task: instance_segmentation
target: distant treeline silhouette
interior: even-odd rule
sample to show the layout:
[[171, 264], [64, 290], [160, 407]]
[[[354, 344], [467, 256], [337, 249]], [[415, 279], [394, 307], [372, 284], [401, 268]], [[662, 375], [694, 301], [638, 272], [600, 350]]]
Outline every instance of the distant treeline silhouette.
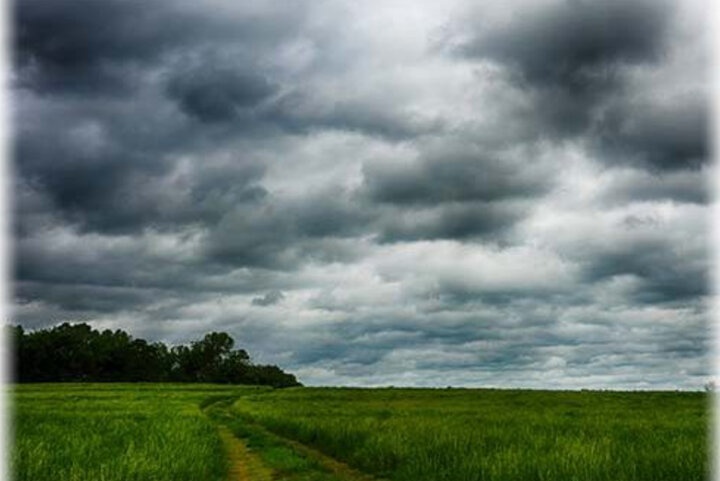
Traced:
[[189, 344], [169, 347], [161, 342], [150, 343], [142, 339], [135, 339], [122, 330], [94, 330], [86, 323], [76, 324], [64, 323], [55, 327], [27, 332], [20, 326], [10, 326], [10, 340], [13, 344], [14, 375], [16, 382], [196, 382], [270, 385], [276, 387], [288, 387], [301, 385], [293, 375], [285, 372], [275, 365], [257, 365], [252, 363], [247, 352], [242, 349], [234, 349], [234, 340], [225, 332], [213, 332], [205, 335], [203, 339]]

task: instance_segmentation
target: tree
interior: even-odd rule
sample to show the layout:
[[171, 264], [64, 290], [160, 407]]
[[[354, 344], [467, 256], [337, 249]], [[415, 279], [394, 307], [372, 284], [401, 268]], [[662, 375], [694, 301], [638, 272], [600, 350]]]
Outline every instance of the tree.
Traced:
[[198, 374], [198, 380], [205, 382], [222, 382], [222, 372], [223, 364], [230, 355], [235, 341], [226, 333], [210, 332], [200, 341], [192, 344], [192, 350], [197, 352], [197, 355], [200, 361], [200, 368]]
[[299, 385], [295, 377], [286, 373], [276, 366], [257, 366], [252, 363], [247, 352], [242, 349], [233, 350], [234, 342], [231, 336], [223, 332], [212, 332], [204, 336], [202, 340], [169, 348], [163, 342], [149, 343], [142, 339], [134, 339], [122, 330], [98, 332], [86, 324], [74, 324], [64, 323], [53, 328], [27, 332], [20, 326], [10, 327], [9, 337], [13, 346], [15, 379], [19, 382], [70, 381], [81, 382], [88, 381], [145, 381], [208, 382], [246, 384], [264, 384], [282, 387]]

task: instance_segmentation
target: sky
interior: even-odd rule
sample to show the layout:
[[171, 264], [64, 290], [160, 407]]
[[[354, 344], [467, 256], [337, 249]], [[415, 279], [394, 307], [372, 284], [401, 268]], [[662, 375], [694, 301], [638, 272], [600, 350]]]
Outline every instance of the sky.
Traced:
[[123, 329], [138, 337], [175, 344], [192, 341], [211, 331], [226, 331], [259, 362], [277, 363], [307, 385], [527, 387], [531, 388], [698, 389], [710, 378], [709, 215], [711, 211], [707, 5], [701, 1], [629, 0], [354, 1], [108, 0], [18, 0], [13, 13], [12, 123], [14, 130], [12, 191], [14, 272], [12, 321], [32, 330], [65, 322], [88, 322], [98, 329]]

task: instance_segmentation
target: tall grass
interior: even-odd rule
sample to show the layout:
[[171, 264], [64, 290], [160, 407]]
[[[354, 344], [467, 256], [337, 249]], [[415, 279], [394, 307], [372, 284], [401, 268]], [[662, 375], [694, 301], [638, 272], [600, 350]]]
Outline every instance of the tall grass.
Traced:
[[239, 395], [244, 389], [205, 385], [107, 384], [80, 385], [76, 384], [22, 385], [12, 390], [14, 439], [11, 456], [11, 469], [15, 481], [61, 480], [66, 481], [200, 481], [219, 481], [224, 478], [227, 466], [224, 453], [216, 429], [202, 413], [199, 405], [202, 400], [213, 395]]
[[362, 470], [398, 481], [536, 481], [576, 480], [581, 481], [689, 481], [706, 479], [708, 468], [707, 436], [708, 406], [706, 395], [699, 393], [657, 393], [559, 392], [481, 390], [391, 390], [301, 389], [244, 397], [234, 403], [233, 410], [239, 417], [260, 423], [276, 433], [310, 444]]
[[215, 427], [201, 409], [205, 407], [242, 436], [283, 479], [331, 479], [332, 476], [253, 427], [256, 422], [278, 434], [306, 443], [363, 471], [396, 481], [699, 481], [707, 478], [709, 405], [706, 393], [555, 392], [484, 390], [347, 389], [294, 389], [274, 391], [264, 388], [201, 385], [125, 384], [23, 385], [12, 389], [14, 433], [11, 463], [15, 481], [56, 479], [66, 481], [220, 481], [226, 473], [226, 459]]

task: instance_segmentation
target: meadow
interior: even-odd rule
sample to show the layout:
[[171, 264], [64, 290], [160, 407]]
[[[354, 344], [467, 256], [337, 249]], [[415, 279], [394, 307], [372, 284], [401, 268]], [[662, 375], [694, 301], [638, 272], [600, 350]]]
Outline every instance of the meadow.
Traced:
[[687, 481], [708, 479], [708, 397], [703, 393], [649, 392], [568, 392], [497, 390], [349, 389], [305, 388], [276, 391], [243, 397], [233, 404], [231, 412], [248, 422], [255, 422], [278, 434], [315, 447], [365, 472], [396, 481], [552, 481], [565, 480], [588, 481]]
[[445, 389], [262, 388], [222, 385], [174, 384], [32, 384], [13, 387], [15, 438], [10, 465], [17, 481], [56, 479], [73, 481], [168, 480], [220, 481], [228, 478], [228, 460], [217, 427], [224, 424], [252, 450], [267, 469], [265, 480], [334, 481], [379, 478], [396, 481], [601, 481], [707, 480], [710, 408], [708, 394], [683, 392], [581, 392]]
[[61, 480], [66, 481], [126, 481], [139, 480], [174, 481], [219, 481], [224, 479], [227, 468], [225, 457], [216, 428], [202, 412], [200, 403], [212, 396], [225, 395], [238, 396], [242, 393], [262, 389], [198, 384], [47, 384], [19, 385], [11, 391], [13, 432], [15, 440], [10, 461], [13, 479], [17, 481]]

